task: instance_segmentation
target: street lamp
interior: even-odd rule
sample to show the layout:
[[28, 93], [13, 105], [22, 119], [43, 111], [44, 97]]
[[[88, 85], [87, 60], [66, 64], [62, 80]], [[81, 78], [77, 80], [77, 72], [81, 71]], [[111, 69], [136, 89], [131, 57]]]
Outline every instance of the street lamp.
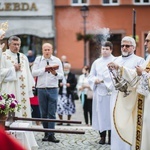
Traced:
[[84, 32], [84, 37], [83, 35], [84, 39], [84, 65], [88, 65], [87, 64], [86, 60], [87, 62], [86, 57], [86, 37], [85, 39], [86, 33], [86, 17], [88, 16], [89, 8], [88, 7], [84, 5], [85, 6], [82, 6], [80, 10], [81, 12], [81, 14], [83, 18]]

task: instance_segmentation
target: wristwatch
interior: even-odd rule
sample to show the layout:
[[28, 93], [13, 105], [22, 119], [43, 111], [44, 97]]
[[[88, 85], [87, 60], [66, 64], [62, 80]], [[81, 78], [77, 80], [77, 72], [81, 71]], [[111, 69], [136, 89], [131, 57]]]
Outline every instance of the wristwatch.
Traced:
[[55, 76], [59, 75], [57, 74], [56, 72]]

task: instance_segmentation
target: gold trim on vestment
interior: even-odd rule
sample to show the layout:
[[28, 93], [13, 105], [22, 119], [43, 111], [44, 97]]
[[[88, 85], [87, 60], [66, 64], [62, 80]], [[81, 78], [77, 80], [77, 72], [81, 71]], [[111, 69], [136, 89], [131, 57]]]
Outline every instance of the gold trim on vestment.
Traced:
[[[145, 96], [141, 94], [138, 94], [138, 102], [137, 115], [136, 130], [136, 137], [135, 150], [141, 150], [142, 133], [143, 122], [144, 108], [144, 104]], [[150, 71], [150, 60], [149, 62], [146, 66], [145, 70], [148, 74]], [[149, 83], [148, 84], [150, 83], [150, 79], [148, 79]]]
[[118, 68], [120, 69], [120, 76], [122, 76], [124, 68], [123, 70], [123, 67]]
[[130, 145], [133, 145], [127, 141], [123, 138], [122, 137], [119, 132], [117, 128], [117, 127], [115, 119], [115, 113], [116, 105], [119, 93], [119, 90], [118, 92], [115, 104], [113, 111], [113, 115], [114, 125], [117, 133], [122, 140]]
[[[22, 116], [26, 118], [27, 116], [27, 110], [26, 101], [27, 103], [26, 97], [26, 93], [25, 89], [26, 85], [24, 84], [25, 76], [23, 76], [22, 73], [19, 77], [20, 83], [20, 87], [21, 101], [20, 99], [21, 103], [20, 101], [22, 110]], [[15, 64], [15, 61], [11, 59], [13, 58], [12, 57], [8, 55], [6, 54], [8, 53], [3, 53], [3, 55], [5, 55], [7, 60], [11, 60], [9, 61], [13, 64]], [[20, 65], [21, 63], [21, 68], [20, 72], [22, 72], [22, 68], [24, 67], [24, 62], [23, 64], [24, 58], [23, 56], [19, 56], [21, 57]], [[16, 58], [16, 62], [17, 62], [17, 56]]]
[[135, 146], [135, 150], [140, 150], [141, 148], [142, 134], [143, 121], [144, 107], [144, 102], [145, 96], [141, 94], [138, 94], [138, 102], [137, 107], [138, 105], [137, 111], [137, 115], [136, 130], [136, 137]]

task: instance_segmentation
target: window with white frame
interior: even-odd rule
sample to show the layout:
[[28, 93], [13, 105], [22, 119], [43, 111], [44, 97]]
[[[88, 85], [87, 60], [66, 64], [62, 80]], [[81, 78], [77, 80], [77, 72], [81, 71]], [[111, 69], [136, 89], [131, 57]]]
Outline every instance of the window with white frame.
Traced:
[[150, 4], [150, 0], [134, 0], [134, 3], [137, 4]]
[[72, 1], [72, 5], [83, 5], [88, 4], [88, 1], [90, 0], [70, 0]]
[[110, 4], [111, 5], [120, 3], [119, 2], [119, 0], [103, 0], [103, 4]]

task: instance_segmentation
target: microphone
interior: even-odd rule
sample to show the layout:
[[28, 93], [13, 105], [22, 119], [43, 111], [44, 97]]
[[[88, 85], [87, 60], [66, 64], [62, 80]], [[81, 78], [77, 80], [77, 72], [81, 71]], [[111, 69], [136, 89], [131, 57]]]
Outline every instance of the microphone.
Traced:
[[[47, 59], [47, 65], [49, 65], [49, 61]], [[49, 70], [48, 73], [50, 73]]]
[[47, 65], [49, 65], [49, 61], [47, 61]]
[[20, 63], [20, 53], [17, 53], [17, 59], [19, 65]]

